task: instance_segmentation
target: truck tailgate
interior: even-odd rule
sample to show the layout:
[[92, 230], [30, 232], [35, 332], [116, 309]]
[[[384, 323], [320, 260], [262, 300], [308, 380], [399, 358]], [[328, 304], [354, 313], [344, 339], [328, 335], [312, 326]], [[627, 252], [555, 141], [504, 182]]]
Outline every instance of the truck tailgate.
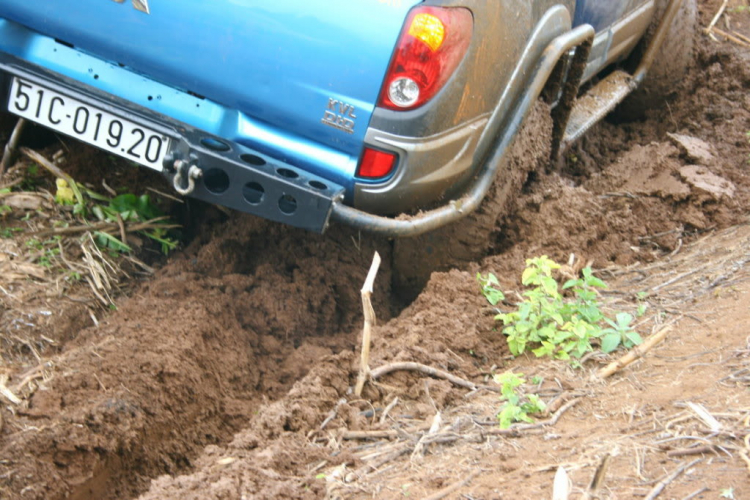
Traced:
[[[328, 0], [315, 2], [307, 0], [180, 0], [80, 0], [73, 2], [54, 0], [1, 0], [0, 16], [19, 23], [105, 60], [122, 65], [160, 82], [204, 97], [286, 131], [326, 145], [355, 157], [359, 154], [367, 125], [406, 13], [417, 0]], [[338, 127], [323, 121], [327, 111], [348, 120]]]

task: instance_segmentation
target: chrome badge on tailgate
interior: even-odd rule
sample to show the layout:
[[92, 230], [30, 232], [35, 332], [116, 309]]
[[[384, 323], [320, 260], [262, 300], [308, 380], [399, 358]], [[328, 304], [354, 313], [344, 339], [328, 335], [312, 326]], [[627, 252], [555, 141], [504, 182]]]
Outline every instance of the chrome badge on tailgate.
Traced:
[[[133, 7], [138, 10], [147, 14], [150, 14], [150, 10], [148, 0], [132, 0]], [[117, 3], [124, 3], [125, 0], [113, 0]]]

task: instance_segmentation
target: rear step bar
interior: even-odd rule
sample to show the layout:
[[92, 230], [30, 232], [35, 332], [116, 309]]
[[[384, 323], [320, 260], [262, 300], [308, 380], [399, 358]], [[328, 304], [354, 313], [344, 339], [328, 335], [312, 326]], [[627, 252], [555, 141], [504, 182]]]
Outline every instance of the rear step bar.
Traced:
[[583, 95], [577, 98], [569, 116], [563, 137], [558, 152], [563, 152], [574, 142], [612, 110], [629, 94], [637, 87], [632, 76], [623, 70], [616, 70], [601, 81]]

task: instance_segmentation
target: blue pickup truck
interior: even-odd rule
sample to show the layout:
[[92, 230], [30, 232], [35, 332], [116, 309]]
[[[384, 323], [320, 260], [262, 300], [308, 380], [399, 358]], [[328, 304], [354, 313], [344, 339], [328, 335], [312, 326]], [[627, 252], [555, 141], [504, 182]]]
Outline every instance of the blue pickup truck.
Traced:
[[553, 116], [552, 154], [558, 154], [644, 82], [649, 67], [678, 76], [690, 48], [690, 37], [675, 36], [673, 26], [696, 14], [695, 0], [264, 0], [1, 0], [0, 5], [0, 105], [9, 112], [162, 173], [181, 194], [321, 233], [333, 221], [389, 236], [416, 236], [457, 220], [475, 210], [498, 177], [498, 168], [535, 102], [545, 98]]

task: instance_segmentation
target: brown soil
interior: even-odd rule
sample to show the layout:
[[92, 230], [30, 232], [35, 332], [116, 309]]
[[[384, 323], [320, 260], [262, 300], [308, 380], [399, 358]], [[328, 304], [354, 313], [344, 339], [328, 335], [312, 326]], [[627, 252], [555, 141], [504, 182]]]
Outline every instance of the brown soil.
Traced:
[[[151, 278], [131, 281], [111, 314], [97, 309], [98, 327], [92, 324], [90, 307], [66, 308], [52, 295], [0, 303], [3, 326], [48, 304], [50, 314], [27, 345], [12, 331], [4, 332], [1, 373], [22, 401], [16, 405], [3, 396], [0, 411], [0, 498], [50, 499], [371, 498], [425, 498], [455, 486], [444, 498], [550, 498], [555, 470], [565, 468], [579, 498], [599, 467], [607, 469], [593, 498], [644, 498], [667, 474], [685, 465], [683, 473], [666, 485], [664, 498], [717, 498], [732, 491], [735, 498], [750, 498], [748, 444], [750, 346], [747, 339], [750, 181], [748, 177], [750, 114], [750, 50], [696, 33], [696, 64], [667, 108], [650, 112], [644, 122], [602, 122], [566, 155], [565, 167], [557, 172], [536, 172], [525, 185], [516, 211], [499, 221], [491, 253], [465, 269], [433, 274], [425, 290], [408, 307], [396, 300], [387, 263], [379, 271], [373, 296], [377, 318], [370, 367], [401, 361], [418, 362], [493, 389], [492, 374], [510, 369], [538, 379], [537, 391], [559, 418], [504, 433], [497, 430], [498, 395], [485, 387], [472, 391], [420, 373], [399, 370], [367, 385], [361, 399], [351, 394], [359, 363], [360, 289], [375, 249], [389, 262], [392, 244], [337, 226], [321, 237], [245, 216], [198, 207], [196, 225], [186, 228], [192, 243], [162, 263]], [[546, 254], [579, 270], [588, 261], [611, 286], [602, 296], [609, 311], [646, 309], [637, 326], [644, 336], [675, 322], [667, 339], [643, 359], [603, 382], [594, 373], [614, 357], [589, 355], [578, 370], [560, 362], [512, 356], [474, 277], [477, 272], [495, 272], [510, 298], [518, 291], [525, 258]], [[750, 35], [750, 12], [733, 11], [718, 27]], [[700, 1], [701, 26], [707, 26], [722, 1]], [[87, 151], [80, 153], [93, 163], [105, 157]]]

